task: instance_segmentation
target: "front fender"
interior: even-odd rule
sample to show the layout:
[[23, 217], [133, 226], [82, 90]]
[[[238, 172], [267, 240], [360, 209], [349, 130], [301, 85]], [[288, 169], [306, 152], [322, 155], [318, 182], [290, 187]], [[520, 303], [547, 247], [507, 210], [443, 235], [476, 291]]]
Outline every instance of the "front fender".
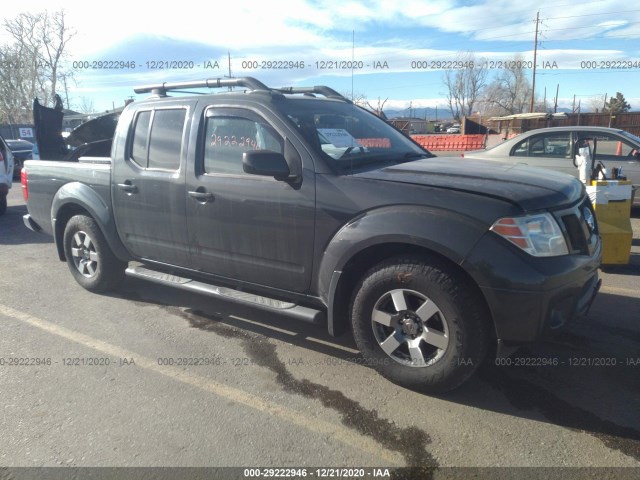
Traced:
[[[77, 214], [85, 212], [95, 220], [103, 234], [110, 248], [119, 259], [125, 261], [129, 260], [131, 256], [122, 243], [117, 233], [113, 210], [104, 198], [110, 198], [110, 186], [89, 186], [80, 182], [70, 182], [61, 187], [54, 196], [51, 209], [51, 217], [56, 245], [60, 259], [65, 260], [63, 241], [64, 230], [68, 219]], [[101, 192], [96, 191], [97, 187]]]
[[333, 312], [342, 273], [350, 260], [371, 247], [379, 247], [385, 244], [404, 245], [417, 247], [434, 252], [460, 265], [476, 243], [487, 230], [489, 226], [475, 218], [452, 211], [413, 205], [397, 205], [368, 211], [357, 217], [340, 229], [326, 245], [316, 278], [315, 290], [328, 308], [329, 331], [333, 331]]

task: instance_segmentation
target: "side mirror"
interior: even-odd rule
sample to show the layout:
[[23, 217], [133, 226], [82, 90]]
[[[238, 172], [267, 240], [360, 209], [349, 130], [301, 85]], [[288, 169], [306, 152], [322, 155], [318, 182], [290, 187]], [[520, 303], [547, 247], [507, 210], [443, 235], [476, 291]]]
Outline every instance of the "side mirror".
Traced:
[[290, 170], [283, 154], [267, 150], [260, 150], [256, 151], [243, 152], [243, 171], [250, 174], [265, 176], [271, 176], [278, 180], [286, 180], [290, 175]]

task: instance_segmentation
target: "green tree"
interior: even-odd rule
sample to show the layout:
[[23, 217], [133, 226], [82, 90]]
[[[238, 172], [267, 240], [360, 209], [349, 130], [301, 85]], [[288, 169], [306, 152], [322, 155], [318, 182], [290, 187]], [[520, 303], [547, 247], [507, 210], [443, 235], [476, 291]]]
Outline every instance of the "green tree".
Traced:
[[630, 111], [631, 106], [624, 97], [622, 93], [617, 92], [615, 97], [610, 98], [610, 99], [605, 106], [604, 111], [612, 113], [622, 113]]

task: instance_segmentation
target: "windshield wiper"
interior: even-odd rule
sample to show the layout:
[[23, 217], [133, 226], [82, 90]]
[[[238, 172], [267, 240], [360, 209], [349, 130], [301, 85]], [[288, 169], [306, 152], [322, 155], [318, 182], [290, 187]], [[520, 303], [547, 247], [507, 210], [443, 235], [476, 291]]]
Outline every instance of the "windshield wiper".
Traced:
[[420, 158], [432, 158], [434, 155], [428, 152], [422, 152], [424, 153], [416, 152], [407, 152], [409, 153], [405, 153], [402, 157], [402, 161], [407, 161]]

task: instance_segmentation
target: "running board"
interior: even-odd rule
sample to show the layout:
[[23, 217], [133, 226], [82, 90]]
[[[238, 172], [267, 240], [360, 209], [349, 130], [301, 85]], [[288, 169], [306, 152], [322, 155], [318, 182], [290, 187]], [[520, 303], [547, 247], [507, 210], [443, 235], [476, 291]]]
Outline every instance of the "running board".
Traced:
[[192, 292], [201, 294], [259, 308], [268, 311], [314, 324], [322, 324], [325, 319], [324, 313], [321, 311], [287, 302], [253, 294], [229, 288], [214, 285], [175, 275], [161, 272], [140, 266], [134, 266], [126, 269], [126, 275], [142, 279]]

